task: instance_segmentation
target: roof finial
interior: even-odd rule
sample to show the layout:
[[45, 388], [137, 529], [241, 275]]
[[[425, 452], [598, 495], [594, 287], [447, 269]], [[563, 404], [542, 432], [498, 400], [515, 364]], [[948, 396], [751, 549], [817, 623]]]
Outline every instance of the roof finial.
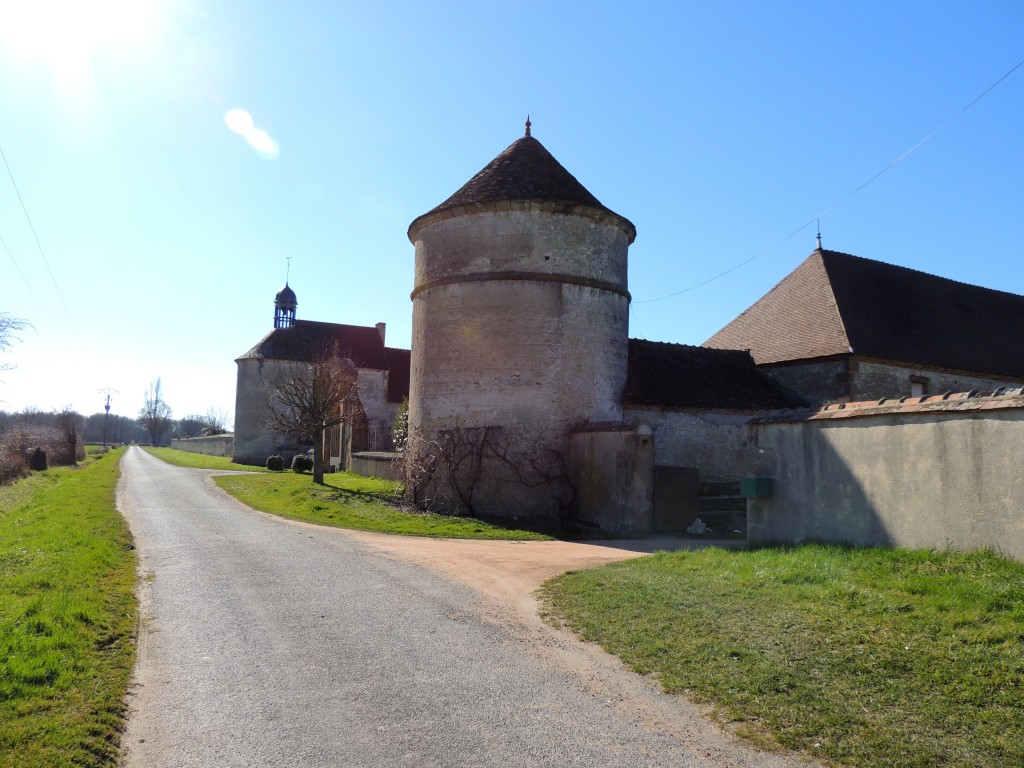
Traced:
[[286, 266], [286, 284], [287, 286], [289, 281], [290, 275], [290, 262], [293, 256], [289, 255], [286, 258], [287, 265]]
[[816, 237], [816, 250], [820, 251], [822, 248], [820, 228], [820, 220], [817, 220], [818, 229]]
[[531, 123], [529, 113], [525, 125], [525, 136], [530, 138], [531, 134]]

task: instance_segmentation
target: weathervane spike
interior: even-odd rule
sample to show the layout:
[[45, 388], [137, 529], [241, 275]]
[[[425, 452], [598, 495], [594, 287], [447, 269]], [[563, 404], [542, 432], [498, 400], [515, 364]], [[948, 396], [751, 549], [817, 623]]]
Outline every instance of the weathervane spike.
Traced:
[[820, 229], [820, 220], [817, 220], [817, 229], [818, 229], [816, 237], [816, 250], [822, 250], [821, 236]]
[[531, 134], [531, 123], [529, 113], [525, 125], [525, 136], [530, 138]]
[[286, 266], [286, 285], [288, 284], [290, 276], [290, 262], [293, 257], [289, 254], [286, 258], [287, 265]]

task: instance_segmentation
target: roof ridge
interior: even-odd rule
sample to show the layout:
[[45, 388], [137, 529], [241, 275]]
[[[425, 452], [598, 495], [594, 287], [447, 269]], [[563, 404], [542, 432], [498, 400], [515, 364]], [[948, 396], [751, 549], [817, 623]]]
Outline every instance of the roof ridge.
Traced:
[[628, 342], [637, 342], [650, 345], [678, 348], [690, 349], [720, 353], [745, 355], [749, 356], [750, 351], [746, 349], [711, 347], [700, 344], [690, 344], [674, 342], [657, 341], [637, 338], [629, 338]]
[[888, 269], [897, 270], [924, 276], [933, 279], [974, 289], [996, 293], [1019, 298], [1020, 294], [996, 288], [992, 288], [936, 274], [915, 268], [866, 257], [855, 254], [827, 249], [820, 249], [820, 253], [868, 262], [880, 265]]
[[808, 260], [817, 255], [825, 275], [829, 293], [837, 316], [842, 335], [845, 340], [850, 353], [855, 352], [848, 328], [843, 316], [843, 312], [838, 300], [833, 283], [833, 276], [830, 272], [825, 257], [825, 253], [833, 253], [837, 255], [848, 256], [854, 258], [862, 258], [853, 255], [835, 251], [827, 251], [823, 249], [818, 249], [809, 256]]

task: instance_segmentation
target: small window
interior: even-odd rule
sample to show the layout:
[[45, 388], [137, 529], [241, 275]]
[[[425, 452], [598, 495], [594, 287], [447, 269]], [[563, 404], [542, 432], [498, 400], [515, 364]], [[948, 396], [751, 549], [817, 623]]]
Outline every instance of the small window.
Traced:
[[928, 380], [926, 377], [916, 376], [911, 376], [910, 379], [911, 397], [922, 397], [928, 394]]

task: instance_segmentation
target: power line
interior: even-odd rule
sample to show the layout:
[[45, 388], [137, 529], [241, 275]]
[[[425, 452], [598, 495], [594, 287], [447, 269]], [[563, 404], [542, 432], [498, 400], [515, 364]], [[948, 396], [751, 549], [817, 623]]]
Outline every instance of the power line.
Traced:
[[722, 272], [701, 282], [675, 292], [655, 298], [631, 302], [635, 304], [653, 303], [680, 295], [704, 286], [735, 271], [789, 240], [840, 205], [844, 203], [905, 159], [938, 133], [969, 109], [1016, 71], [1024, 65], [1024, 58], [963, 107], [879, 171], [840, 200], [832, 204], [769, 248], [763, 249], [754, 255]]
[[11, 261], [26, 287], [33, 298], [39, 306], [41, 311], [45, 312], [43, 305], [34, 291], [31, 285], [22, 271], [13, 254], [2, 236], [0, 236], [0, 243], [6, 251]]
[[2, 158], [12, 184], [17, 196], [27, 222], [29, 226], [55, 289], [73, 328], [74, 328], [77, 335], [77, 326], [61, 291], [45, 253], [35, 228], [23, 200], [8, 163], [1, 147], [0, 148], [0, 158]]

